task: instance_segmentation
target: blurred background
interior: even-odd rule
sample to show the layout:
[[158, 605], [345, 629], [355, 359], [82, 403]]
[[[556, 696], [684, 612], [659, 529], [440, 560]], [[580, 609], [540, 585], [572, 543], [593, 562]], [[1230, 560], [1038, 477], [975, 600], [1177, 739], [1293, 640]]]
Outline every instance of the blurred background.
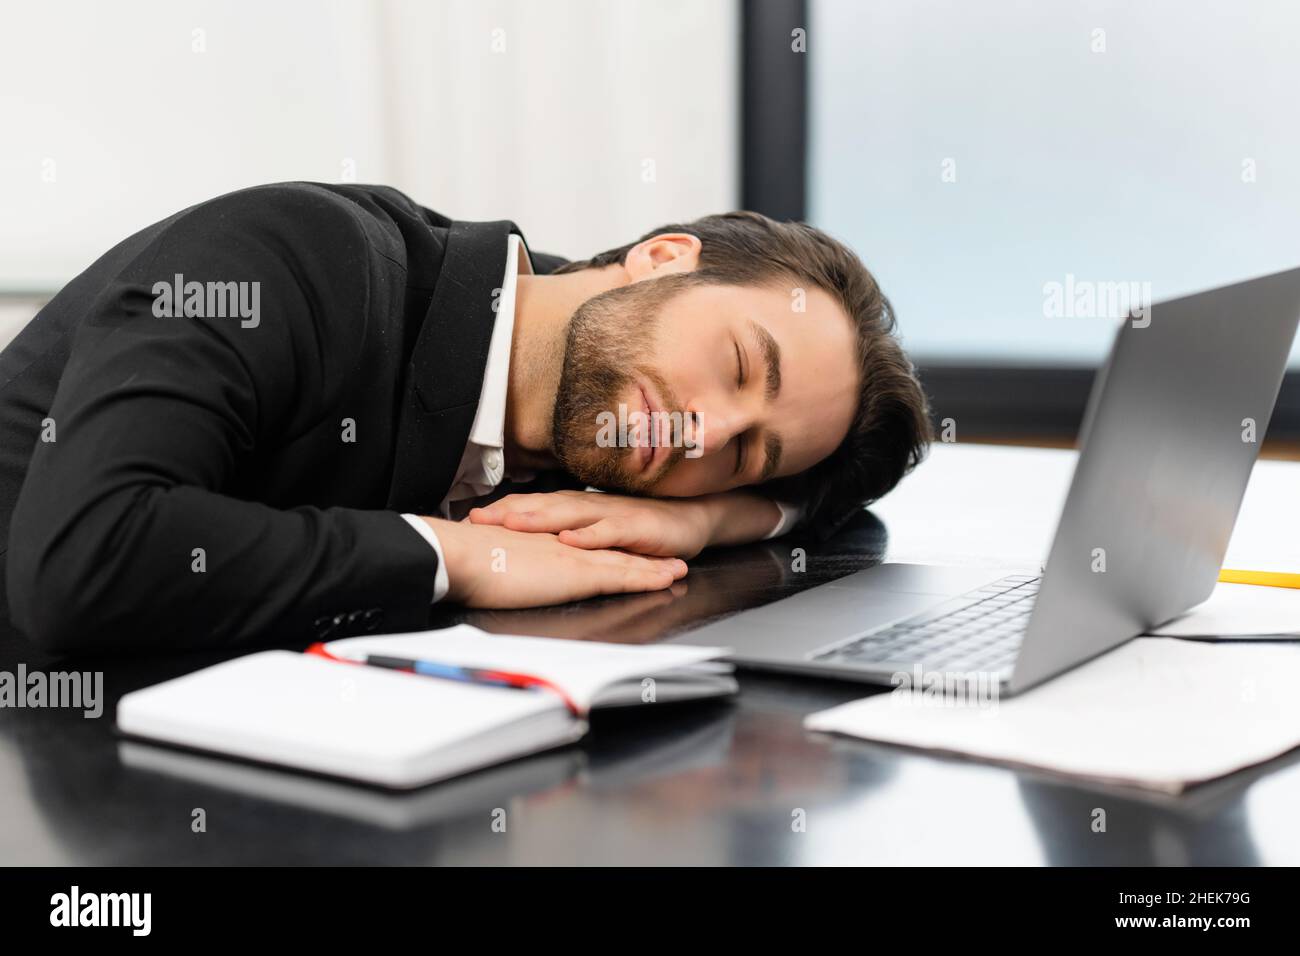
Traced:
[[[1132, 3], [904, 0], [114, 0], [4, 1], [0, 55], [0, 343], [6, 341], [60, 286], [124, 236], [187, 205], [242, 186], [281, 180], [387, 183], [455, 219], [514, 219], [535, 248], [577, 258], [626, 241], [657, 225], [741, 206], [818, 225], [852, 245], [882, 281], [940, 418], [954, 419], [957, 438], [1070, 444], [1092, 379], [1121, 316], [1102, 308], [1052, 311], [1048, 289], [1127, 289], [1156, 300], [1300, 264], [1300, 5], [1254, 0]], [[1300, 345], [1271, 428], [1273, 453], [1300, 437]]]

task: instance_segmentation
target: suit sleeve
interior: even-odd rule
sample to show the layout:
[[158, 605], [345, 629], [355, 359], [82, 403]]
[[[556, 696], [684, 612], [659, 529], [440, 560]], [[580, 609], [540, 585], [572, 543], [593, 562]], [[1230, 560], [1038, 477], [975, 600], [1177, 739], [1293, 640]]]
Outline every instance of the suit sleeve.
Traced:
[[[396, 512], [303, 507], [282, 510], [224, 493], [265, 448], [283, 446], [325, 416], [364, 339], [370, 294], [369, 250], [362, 225], [337, 201], [305, 189], [267, 188], [197, 208], [176, 221], [89, 305], [49, 414], [56, 440], [37, 443], [12, 519], [7, 581], [12, 619], [32, 640], [53, 651], [286, 643], [374, 630], [418, 629], [425, 626], [438, 560], [427, 544]], [[153, 284], [179, 274], [189, 279], [258, 283], [258, 319], [157, 316]]]

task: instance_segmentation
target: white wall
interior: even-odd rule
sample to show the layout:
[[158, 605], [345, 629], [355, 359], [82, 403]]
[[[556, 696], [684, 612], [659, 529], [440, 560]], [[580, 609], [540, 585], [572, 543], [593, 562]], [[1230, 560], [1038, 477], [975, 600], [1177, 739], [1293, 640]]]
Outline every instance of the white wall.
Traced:
[[497, 0], [230, 0], [46, 0], [37, 3], [5, 0], [0, 61], [0, 290], [53, 290], [125, 235], [193, 202], [248, 184], [291, 179], [388, 183], [454, 218], [514, 218], [536, 248], [578, 257], [620, 243], [664, 222], [734, 207], [737, 201], [738, 33], [735, 0]]

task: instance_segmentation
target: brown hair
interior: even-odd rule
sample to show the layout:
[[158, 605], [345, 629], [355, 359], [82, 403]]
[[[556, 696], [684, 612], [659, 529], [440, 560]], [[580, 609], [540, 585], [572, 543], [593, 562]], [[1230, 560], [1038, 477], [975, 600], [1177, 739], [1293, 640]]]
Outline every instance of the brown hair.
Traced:
[[833, 453], [803, 474], [770, 481], [762, 488], [777, 499], [801, 502], [805, 508], [804, 523], [823, 533], [830, 533], [852, 514], [892, 489], [923, 457], [932, 434], [928, 404], [913, 367], [895, 335], [895, 319], [891, 305], [866, 267], [851, 249], [816, 228], [797, 222], [778, 222], [753, 212], [741, 211], [703, 217], [690, 223], [667, 225], [646, 234], [636, 241], [554, 270], [563, 273], [623, 263], [632, 246], [658, 235], [675, 232], [696, 235], [701, 241], [699, 264], [694, 274], [699, 280], [736, 285], [756, 285], [788, 280], [815, 285], [836, 299], [856, 327], [860, 382], [857, 409], [846, 438]]

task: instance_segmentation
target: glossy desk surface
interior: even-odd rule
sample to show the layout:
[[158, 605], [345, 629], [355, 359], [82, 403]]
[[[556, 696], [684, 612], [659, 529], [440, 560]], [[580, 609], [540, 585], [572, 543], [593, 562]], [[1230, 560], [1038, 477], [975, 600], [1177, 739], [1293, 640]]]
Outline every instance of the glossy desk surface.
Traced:
[[[0, 862], [14, 864], [394, 863], [399, 864], [854, 864], [887, 863], [1240, 864], [1300, 862], [1300, 757], [1296, 753], [1175, 798], [1082, 784], [1034, 773], [811, 734], [801, 728], [805, 714], [873, 692], [865, 686], [742, 672], [740, 695], [732, 700], [598, 714], [583, 743], [403, 795], [120, 740], [112, 731], [112, 704], [122, 693], [221, 658], [216, 654], [181, 658], [64, 662], [59, 669], [103, 669], [109, 706], [100, 720], [58, 710], [0, 710]], [[829, 580], [926, 543], [868, 514], [824, 546], [791, 539], [703, 555], [674, 592], [601, 600], [536, 611], [467, 613], [444, 609], [437, 625], [465, 620], [490, 630], [643, 642]], [[937, 469], [925, 481], [959, 481], [990, 464], [947, 452], [923, 467]], [[1090, 825], [1095, 807], [1107, 810], [1107, 832], [1093, 833]], [[958, 528], [950, 552], [975, 560]], [[791, 551], [806, 548], [807, 570], [792, 571]], [[1015, 488], [988, 506], [1011, 514]], [[904, 513], [912, 504], [885, 500], [877, 511]], [[206, 832], [191, 831], [196, 809], [204, 810]], [[504, 809], [505, 833], [492, 826]], [[1069, 453], [1053, 453], [1066, 471]], [[994, 459], [998, 471], [1015, 458]]]

